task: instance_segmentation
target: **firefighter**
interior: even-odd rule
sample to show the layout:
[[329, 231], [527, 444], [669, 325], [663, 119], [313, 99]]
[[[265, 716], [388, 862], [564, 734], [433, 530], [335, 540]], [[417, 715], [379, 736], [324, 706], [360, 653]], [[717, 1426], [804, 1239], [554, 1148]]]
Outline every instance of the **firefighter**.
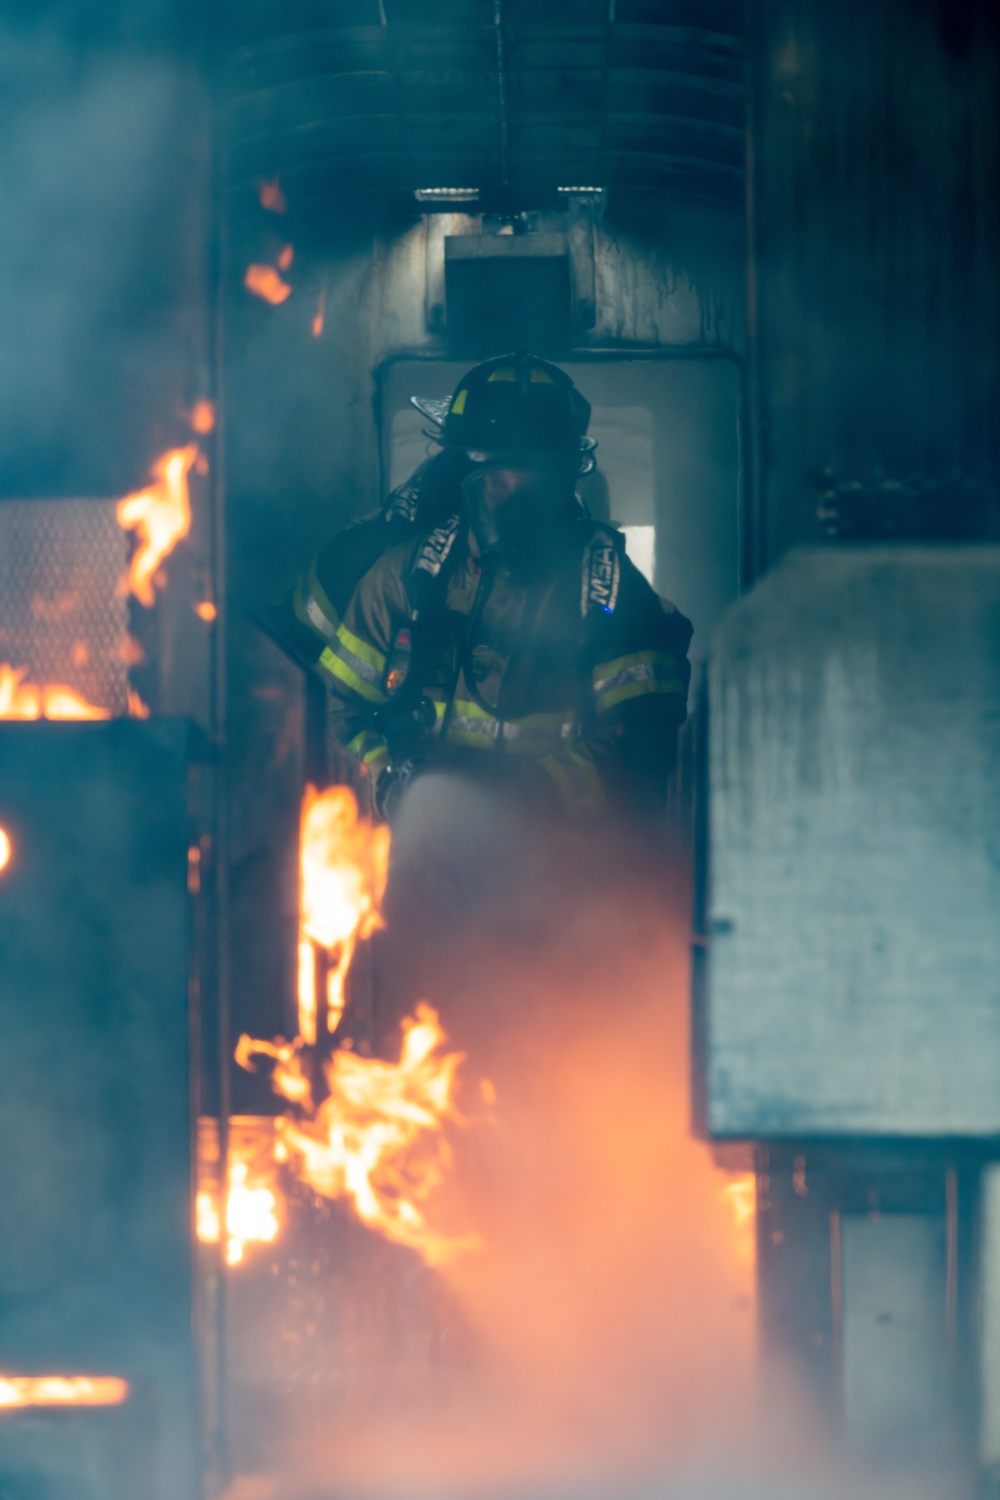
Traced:
[[586, 436], [591, 408], [566, 374], [548, 361], [521, 352], [484, 362], [462, 378], [447, 408], [423, 404], [435, 440], [461, 474], [461, 502], [448, 517], [381, 555], [362, 576], [317, 662], [333, 693], [335, 733], [366, 767], [375, 809], [389, 818], [413, 775], [437, 767], [513, 789], [522, 801], [584, 818], [609, 809], [651, 810], [660, 799], [675, 758], [677, 729], [686, 714], [691, 626], [673, 606], [662, 601], [626, 556], [620, 532], [588, 516], [576, 494], [576, 480], [593, 462], [593, 441]]
[[443, 448], [390, 493], [381, 508], [340, 531], [279, 603], [265, 606], [257, 615], [257, 622], [284, 652], [306, 670], [315, 670], [325, 649], [333, 639], [357, 582], [383, 553], [446, 519], [460, 502], [459, 484], [466, 467], [463, 454]]

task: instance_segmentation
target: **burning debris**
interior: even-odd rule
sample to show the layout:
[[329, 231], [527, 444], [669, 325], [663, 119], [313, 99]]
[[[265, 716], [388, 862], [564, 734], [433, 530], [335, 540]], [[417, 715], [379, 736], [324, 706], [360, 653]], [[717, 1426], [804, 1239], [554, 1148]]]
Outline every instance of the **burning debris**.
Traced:
[[129, 1395], [129, 1383], [119, 1377], [74, 1375], [21, 1376], [0, 1374], [0, 1409], [32, 1407], [91, 1406], [121, 1405]]
[[281, 215], [287, 211], [287, 204], [285, 196], [280, 184], [280, 176], [276, 175], [273, 179], [262, 180], [258, 184], [258, 197], [261, 207], [267, 211]]
[[404, 1024], [399, 1062], [359, 1056], [345, 1043], [321, 1064], [327, 1097], [315, 1101], [308, 1052], [317, 1045], [317, 958], [326, 960], [327, 1034], [333, 1036], [343, 1013], [346, 978], [358, 938], [366, 938], [382, 924], [381, 907], [388, 871], [390, 830], [361, 821], [351, 789], [337, 786], [320, 793], [310, 786], [304, 798], [301, 829], [301, 928], [299, 976], [299, 1037], [268, 1042], [241, 1035], [235, 1056], [239, 1065], [252, 1071], [259, 1057], [273, 1061], [272, 1086], [297, 1112], [278, 1121], [274, 1155], [322, 1197], [351, 1199], [361, 1219], [391, 1240], [415, 1249], [430, 1266], [442, 1265], [478, 1243], [473, 1236], [451, 1237], [430, 1225], [426, 1207], [452, 1161], [444, 1126], [462, 1123], [455, 1103], [456, 1075], [463, 1054], [445, 1052], [446, 1037], [435, 1011], [425, 1003]]
[[147, 608], [154, 604], [156, 576], [161, 563], [179, 541], [190, 533], [191, 517], [188, 474], [200, 457], [199, 445], [192, 443], [182, 448], [169, 450], [157, 459], [151, 470], [151, 483], [144, 489], [124, 497], [117, 505], [116, 514], [119, 525], [126, 531], [136, 531], [139, 543], [128, 571], [119, 584], [120, 593], [130, 593]]
[[722, 1189], [723, 1197], [732, 1210], [738, 1256], [744, 1261], [752, 1262], [755, 1257], [756, 1201], [756, 1178], [752, 1172], [733, 1177]]
[[244, 277], [244, 284], [252, 294], [273, 305], [281, 305], [292, 293], [292, 286], [282, 278], [279, 270], [270, 265], [261, 263], [252, 263], [248, 267]]
[[322, 291], [318, 294], [315, 312], [312, 321], [311, 328], [312, 336], [317, 339], [321, 337], [323, 333], [325, 324], [325, 295]]
[[[226, 1262], [230, 1267], [242, 1263], [248, 1246], [270, 1244], [278, 1238], [282, 1225], [279, 1218], [280, 1194], [276, 1179], [274, 1120], [266, 1117], [241, 1117], [230, 1119], [227, 1203], [226, 1208]], [[217, 1123], [212, 1119], [201, 1119], [199, 1123], [198, 1146], [199, 1185], [196, 1200], [196, 1234], [201, 1244], [217, 1245], [220, 1239], [219, 1184], [219, 1141]]]
[[110, 711], [88, 702], [72, 688], [58, 683], [37, 685], [26, 681], [27, 671], [23, 668], [14, 668], [7, 663], [0, 663], [0, 719], [36, 720], [40, 718], [56, 720], [103, 720], [111, 717]]
[[346, 979], [358, 939], [366, 939], [383, 924], [381, 906], [388, 875], [390, 836], [388, 826], [373, 826], [359, 819], [355, 797], [348, 787], [332, 787], [321, 793], [307, 786], [302, 808], [300, 835], [301, 902], [299, 964], [299, 1033], [306, 1046], [317, 1044], [317, 956], [324, 958], [326, 969], [327, 1034], [334, 1035], [344, 1010]]

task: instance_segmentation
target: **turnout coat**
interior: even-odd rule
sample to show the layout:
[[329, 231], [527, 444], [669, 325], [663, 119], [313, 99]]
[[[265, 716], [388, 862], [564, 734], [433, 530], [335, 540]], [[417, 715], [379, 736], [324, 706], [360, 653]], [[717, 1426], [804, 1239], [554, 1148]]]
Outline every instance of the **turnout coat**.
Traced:
[[390, 764], [446, 765], [520, 784], [528, 793], [556, 800], [572, 815], [593, 813], [610, 804], [646, 810], [657, 802], [675, 759], [677, 728], [685, 718], [690, 669], [686, 654], [692, 626], [674, 606], [660, 599], [627, 557], [620, 532], [580, 513], [543, 531], [517, 558], [481, 557], [461, 513], [386, 551], [363, 575], [316, 663], [333, 694], [335, 733], [377, 779]]

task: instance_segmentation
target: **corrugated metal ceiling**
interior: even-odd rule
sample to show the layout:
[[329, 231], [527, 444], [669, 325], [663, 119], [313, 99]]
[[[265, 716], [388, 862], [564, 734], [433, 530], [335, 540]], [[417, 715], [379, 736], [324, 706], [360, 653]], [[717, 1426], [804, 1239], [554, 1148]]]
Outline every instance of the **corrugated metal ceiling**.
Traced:
[[243, 0], [233, 15], [229, 105], [230, 181], [238, 191], [249, 191], [255, 179], [278, 172], [299, 212], [322, 214], [324, 205], [342, 204], [344, 194], [412, 205], [415, 188], [477, 186], [486, 207], [538, 208], [550, 203], [559, 185], [596, 185], [632, 194], [666, 194], [734, 204], [742, 199], [744, 102], [742, 0], [375, 0]]

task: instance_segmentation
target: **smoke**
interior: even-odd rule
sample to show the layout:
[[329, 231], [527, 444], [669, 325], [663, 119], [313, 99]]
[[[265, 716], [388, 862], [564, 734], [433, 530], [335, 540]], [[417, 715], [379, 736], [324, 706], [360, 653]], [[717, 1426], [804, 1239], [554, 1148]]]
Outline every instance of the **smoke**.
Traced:
[[[757, 1386], [752, 1229], [737, 1221], [726, 1172], [690, 1130], [685, 897], [649, 847], [537, 830], [473, 790], [430, 777], [415, 786], [394, 846], [395, 942], [382, 966], [404, 970], [395, 1001], [418, 992], [440, 1007], [450, 1038], [464, 1048], [466, 1128], [456, 1141], [455, 1167], [434, 1208], [442, 1228], [481, 1235], [485, 1247], [433, 1278], [404, 1253], [374, 1243], [356, 1262], [355, 1299], [386, 1299], [386, 1273], [414, 1320], [395, 1350], [381, 1343], [372, 1377], [370, 1352], [355, 1342], [349, 1360], [368, 1374], [356, 1382], [335, 1367], [345, 1348], [327, 1345], [311, 1399], [303, 1381], [288, 1404], [266, 1494], [285, 1500], [342, 1496], [621, 1496], [745, 1500], [803, 1494], [802, 1475], [810, 1476], [809, 1497], [868, 1493], [862, 1486], [821, 1479], [829, 1471], [809, 1413], [798, 1399], [763, 1403]], [[484, 1105], [478, 1088], [485, 1076], [496, 1089], [496, 1105]]]
[[199, 101], [180, 39], [182, 16], [159, 3], [140, 7], [126, 0], [42, 0], [31, 6], [6, 3], [0, 10], [0, 199], [4, 207], [4, 232], [0, 242], [0, 434], [0, 494], [114, 496], [138, 487], [154, 454], [171, 444], [184, 403], [192, 399], [198, 356], [199, 258], [205, 254], [199, 194], [207, 145]]

